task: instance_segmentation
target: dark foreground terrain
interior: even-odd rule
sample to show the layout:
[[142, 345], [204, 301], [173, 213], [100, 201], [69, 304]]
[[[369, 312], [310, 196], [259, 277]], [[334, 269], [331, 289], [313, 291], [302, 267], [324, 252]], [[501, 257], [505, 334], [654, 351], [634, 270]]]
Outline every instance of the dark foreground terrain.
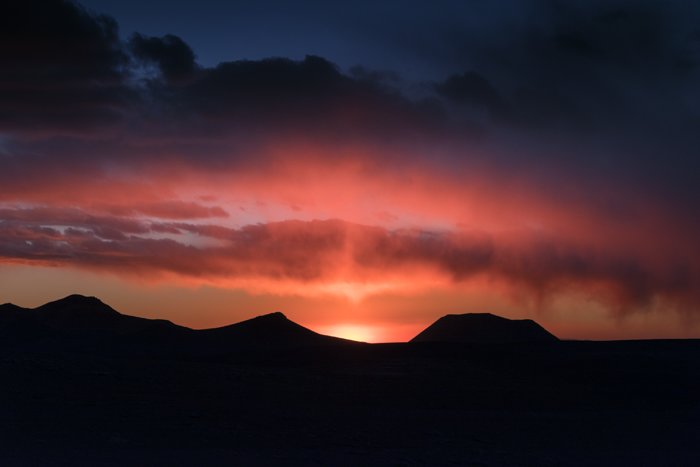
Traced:
[[225, 350], [219, 345], [204, 355], [187, 349], [178, 353], [176, 343], [171, 342], [168, 352], [156, 352], [138, 343], [117, 345], [113, 339], [70, 345], [63, 339], [44, 338], [31, 346], [7, 340], [0, 346], [0, 465], [591, 465], [700, 465], [700, 341], [560, 342], [521, 344], [414, 343], [365, 345], [343, 341]]

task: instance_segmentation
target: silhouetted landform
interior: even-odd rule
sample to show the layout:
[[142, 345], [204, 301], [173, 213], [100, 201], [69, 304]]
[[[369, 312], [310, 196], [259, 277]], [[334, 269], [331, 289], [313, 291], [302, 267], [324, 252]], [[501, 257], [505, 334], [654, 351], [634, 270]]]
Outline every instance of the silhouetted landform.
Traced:
[[[275, 313], [217, 329], [196, 331], [165, 321], [124, 316], [93, 297], [71, 296], [32, 310], [8, 304], [0, 306], [0, 466], [114, 466], [133, 465], [176, 466], [241, 465], [383, 465], [578, 466], [599, 465], [700, 466], [700, 340], [582, 342], [553, 340], [551, 345], [517, 339], [493, 346], [494, 333], [488, 328], [492, 340], [377, 344], [360, 344], [319, 335]], [[449, 317], [437, 322], [453, 321], [474, 323], [472, 318]]]
[[559, 339], [532, 320], [528, 319], [522, 320], [513, 320], [501, 317], [488, 313], [471, 313], [458, 315], [452, 314], [443, 316], [412, 339], [411, 342], [436, 342], [489, 343], [530, 343], [555, 342]]
[[77, 334], [87, 332], [115, 335], [123, 335], [148, 331], [161, 328], [172, 329], [180, 327], [167, 320], [142, 318], [121, 314], [95, 297], [87, 297], [79, 295], [71, 295], [62, 299], [45, 304], [33, 309], [25, 309], [12, 304], [0, 305], [0, 319], [4, 322], [8, 319], [18, 322], [23, 321], [58, 334]]
[[49, 348], [77, 347], [92, 348], [98, 346], [116, 348], [120, 345], [138, 347], [139, 344], [157, 346], [186, 338], [192, 331], [166, 320], [158, 319], [148, 319], [121, 314], [95, 297], [87, 297], [79, 295], [71, 295], [62, 299], [48, 303], [33, 309], [22, 308], [12, 304], [0, 305], [0, 336], [5, 344], [12, 343], [19, 345]]
[[222, 353], [249, 350], [267, 350], [349, 344], [359, 344], [353, 341], [319, 334], [291, 321], [278, 311], [224, 327], [201, 330], [195, 330], [160, 319], [148, 319], [121, 314], [95, 297], [72, 295], [29, 310], [12, 304], [0, 305], [0, 336], [6, 342], [47, 346], [64, 345], [63, 340], [73, 347], [93, 348], [100, 347], [122, 352], [149, 351], [156, 353], [172, 352], [181, 353]]
[[290, 320], [282, 312], [274, 312], [234, 324], [217, 328], [196, 331], [200, 338], [209, 342], [232, 343], [243, 346], [250, 346], [266, 348], [277, 347], [301, 347], [356, 343], [348, 340], [319, 334]]

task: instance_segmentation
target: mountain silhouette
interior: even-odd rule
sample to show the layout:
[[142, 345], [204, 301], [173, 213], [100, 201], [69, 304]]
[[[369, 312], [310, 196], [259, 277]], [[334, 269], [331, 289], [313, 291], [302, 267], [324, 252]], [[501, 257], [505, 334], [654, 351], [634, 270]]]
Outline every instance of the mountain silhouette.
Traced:
[[477, 343], [516, 343], [551, 342], [558, 341], [557, 337], [547, 331], [537, 323], [531, 319], [513, 320], [487, 313], [469, 313], [467, 314], [452, 314], [444, 316], [417, 335], [409, 342], [454, 342]]
[[126, 316], [93, 297], [73, 296], [32, 309], [0, 304], [0, 374], [4, 375], [0, 407], [0, 465], [224, 465], [336, 465], [340, 464], [523, 465], [611, 465], [698, 465], [698, 401], [696, 388], [700, 388], [700, 340], [539, 342], [557, 339], [530, 320], [514, 321], [487, 314], [446, 316], [420, 334], [413, 343], [360, 344], [323, 336], [295, 323], [280, 313], [271, 313], [217, 329], [193, 330], [170, 323]]
[[0, 335], [5, 343], [27, 343], [39, 341], [46, 346], [59, 346], [68, 342], [73, 346], [88, 343], [90, 348], [150, 351], [165, 353], [172, 351], [202, 353], [223, 353], [245, 349], [275, 349], [352, 343], [353, 341], [322, 335], [295, 323], [279, 312], [268, 314], [223, 327], [200, 330], [195, 330], [160, 319], [148, 319], [121, 314], [97, 298], [78, 295], [72, 295], [29, 310], [10, 303], [0, 305]]
[[355, 342], [344, 339], [319, 334], [290, 320], [281, 312], [274, 312], [227, 326], [197, 331], [198, 337], [213, 343], [234, 343], [238, 345], [245, 345], [251, 347], [287, 347], [296, 345], [303, 346], [312, 346]]
[[27, 309], [11, 304], [0, 305], [0, 325], [9, 322], [28, 324], [41, 328], [51, 330], [55, 334], [73, 335], [90, 332], [102, 335], [116, 335], [140, 333], [162, 328], [177, 329], [187, 329], [176, 325], [167, 320], [142, 318], [121, 314], [97, 298], [78, 295], [71, 295], [64, 298], [50, 302], [33, 309]]
[[[166, 354], [170, 352], [208, 354], [301, 348], [348, 344], [357, 342], [317, 333], [290, 320], [281, 312], [271, 313], [222, 327], [200, 330], [193, 330], [162, 319], [148, 319], [122, 314], [95, 297], [72, 295], [31, 309], [24, 308], [8, 303], [0, 305], [0, 337], [4, 344], [18, 343], [24, 345], [38, 342], [45, 347], [78, 347], [126, 352], [141, 352]], [[444, 316], [413, 338], [411, 342], [527, 343], [558, 341], [558, 339], [532, 320], [512, 320], [486, 313]]]
[[14, 304], [10, 303], [3, 303], [5, 304], [0, 304], [0, 317], [5, 316], [6, 316], [23, 311], [25, 309]]
[[38, 312], [66, 318], [76, 318], [99, 315], [107, 315], [116, 316], [121, 314], [95, 297], [84, 296], [77, 294], [73, 294], [61, 299], [47, 303], [34, 309]]

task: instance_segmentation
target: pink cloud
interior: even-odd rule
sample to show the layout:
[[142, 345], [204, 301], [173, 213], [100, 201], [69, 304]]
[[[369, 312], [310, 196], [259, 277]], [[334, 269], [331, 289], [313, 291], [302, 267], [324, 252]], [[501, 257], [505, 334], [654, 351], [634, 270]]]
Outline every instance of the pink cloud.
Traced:
[[[669, 258], [661, 265], [641, 250], [633, 254], [614, 245], [585, 244], [531, 230], [490, 233], [482, 231], [440, 232], [416, 229], [389, 229], [334, 220], [320, 221], [288, 221], [249, 225], [239, 228], [181, 223], [139, 222], [116, 218], [82, 217], [73, 211], [39, 209], [35, 210], [3, 210], [0, 225], [0, 255], [4, 262], [27, 262], [84, 268], [155, 280], [169, 278], [179, 280], [275, 290], [307, 289], [312, 294], [322, 290], [342, 292], [353, 284], [370, 292], [399, 284], [412, 284], [416, 289], [435, 285], [456, 286], [486, 279], [500, 286], [524, 288], [536, 297], [569, 290], [584, 292], [618, 310], [644, 307], [659, 299], [696, 308], [700, 302], [697, 271], [691, 263], [681, 258]], [[196, 247], [186, 235], [216, 239], [216, 243]], [[161, 237], [162, 233], [173, 234], [171, 238]]]

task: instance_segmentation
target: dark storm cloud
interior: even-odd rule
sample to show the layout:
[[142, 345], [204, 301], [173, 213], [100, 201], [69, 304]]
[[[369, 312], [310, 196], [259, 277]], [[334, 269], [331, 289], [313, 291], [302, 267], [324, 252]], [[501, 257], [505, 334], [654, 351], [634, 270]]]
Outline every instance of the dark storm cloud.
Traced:
[[160, 38], [156, 37], [146, 37], [136, 32], [129, 40], [129, 47], [135, 57], [145, 62], [151, 62], [157, 65], [165, 78], [170, 81], [179, 81], [191, 78], [197, 68], [195, 61], [195, 55], [191, 48], [180, 38], [176, 36], [168, 34]]
[[[126, 42], [120, 40], [115, 19], [85, 11], [77, 3], [53, 0], [2, 3], [0, 47], [4, 68], [0, 81], [0, 129], [6, 138], [0, 150], [50, 165], [55, 156], [99, 167], [100, 161], [185, 159], [194, 164], [223, 163], [243, 157], [257, 144], [290, 135], [336, 143], [361, 141], [373, 144], [400, 144], [408, 148], [458, 145], [443, 165], [471, 163], [473, 148], [490, 155], [485, 163], [501, 168], [537, 166], [549, 181], [564, 178], [567, 172], [582, 171], [594, 179], [604, 172], [623, 183], [650, 184], [681, 199], [698, 194], [693, 174], [699, 169], [694, 150], [700, 143], [699, 27], [700, 8], [681, 2], [535, 2], [509, 2], [499, 7], [490, 4], [448, 2], [444, 11], [408, 8], [394, 23], [385, 26], [385, 37], [402, 38], [415, 55], [430, 53], [433, 61], [454, 73], [426, 86], [408, 82], [396, 73], [355, 66], [346, 74], [327, 59], [310, 55], [301, 61], [283, 58], [225, 61], [214, 67], [198, 67], [193, 50], [178, 36], [151, 37], [136, 33]], [[144, 73], [143, 66], [157, 68], [157, 75]], [[415, 29], [415, 36], [405, 35], [408, 25]]]
[[97, 127], [114, 123], [126, 109], [130, 93], [123, 84], [129, 59], [120, 42], [117, 23], [111, 17], [90, 15], [81, 7], [69, 1], [49, 1], [24, 0], [3, 2], [0, 8], [0, 58], [2, 70], [0, 74], [0, 131], [60, 132], [65, 131], [87, 132]]
[[[147, 121], [151, 127], [185, 136], [177, 122], [193, 114], [224, 129], [255, 126], [275, 132], [295, 124], [321, 124], [336, 134], [369, 132], [379, 124], [386, 133], [408, 127], [404, 133], [419, 133], [442, 124], [436, 104], [414, 103], [398, 91], [407, 87], [397, 74], [356, 66], [346, 75], [326, 59], [311, 56], [301, 61], [279, 59], [230, 61], [211, 68], [198, 68], [193, 50], [178, 36], [149, 37], [136, 32], [126, 44], [120, 41], [116, 22], [109, 17], [90, 14], [73, 2], [55, 1], [6, 2], [3, 6], [2, 53], [5, 69], [1, 91], [3, 128], [17, 130], [70, 128], [83, 130], [118, 123], [144, 128], [142, 119], [171, 117], [170, 127]], [[411, 50], [417, 60], [429, 55], [435, 66], [454, 73], [429, 87], [448, 102], [484, 112], [492, 140], [508, 138], [498, 132], [524, 127], [534, 131], [595, 131], [609, 139], [611, 126], [617, 131], [657, 128], [658, 141], [691, 139], [677, 145], [696, 142], [687, 135], [698, 126], [698, 55], [700, 36], [697, 26], [698, 8], [683, 2], [620, 1], [556, 2], [522, 1], [496, 5], [448, 1], [443, 9], [405, 8], [392, 24], [381, 24], [385, 34]], [[160, 71], [163, 81], [140, 86], [139, 66], [150, 63]], [[376, 37], [378, 25], [367, 20], [368, 35]], [[461, 123], [463, 129], [473, 126], [479, 112]], [[323, 9], [332, 21], [338, 11]], [[390, 8], [387, 3], [377, 10], [384, 15]]]
[[435, 84], [435, 88], [438, 93], [445, 98], [458, 104], [472, 107], [489, 112], [490, 116], [495, 117], [502, 115], [505, 111], [505, 104], [501, 96], [491, 83], [478, 73], [472, 71], [461, 74], [452, 75], [442, 83]]
[[[119, 80], [121, 76], [120, 68], [126, 63], [126, 57], [121, 49], [116, 20], [107, 16], [93, 16], [78, 5], [69, 1], [22, 0], [3, 2], [0, 35], [2, 39], [3, 75], [5, 79], [16, 76], [24, 81], [30, 78], [37, 84], [66, 83]], [[28, 70], [34, 71], [30, 76]]]
[[456, 70], [452, 76], [433, 84], [458, 120], [462, 115], [478, 121], [483, 130], [493, 165], [508, 169], [519, 168], [541, 178], [541, 184], [566, 183], [574, 173], [580, 185], [616, 185], [622, 193], [631, 188], [645, 191], [691, 217], [700, 198], [698, 187], [700, 124], [700, 6], [690, 1], [552, 1], [529, 1], [483, 4], [469, 12], [443, 20], [441, 31], [415, 51], [430, 52], [434, 66]]
[[340, 72], [334, 64], [321, 57], [307, 56], [304, 60], [296, 61], [283, 58], [274, 58], [255, 61], [242, 61], [224, 62], [212, 69], [203, 70], [199, 78], [173, 97], [184, 113], [200, 116], [224, 125], [229, 121], [232, 125], [270, 127], [277, 133], [305, 129], [320, 135], [326, 132], [345, 137], [370, 136], [375, 130], [382, 133], [376, 137], [403, 136], [407, 128], [420, 133], [430, 129], [430, 122], [423, 113], [421, 106], [404, 98], [397, 92], [381, 86], [374, 80], [353, 78]]
[[[195, 153], [230, 153], [231, 140], [226, 135], [246, 135], [240, 140], [250, 140], [271, 134], [307, 132], [308, 137], [353, 139], [367, 137], [379, 140], [400, 140], [407, 129], [418, 135], [434, 132], [435, 105], [427, 112], [423, 102], [412, 102], [368, 72], [356, 77], [344, 74], [331, 61], [311, 55], [299, 61], [282, 58], [228, 61], [211, 68], [198, 67], [193, 50], [178, 36], [149, 37], [136, 32], [126, 43], [119, 39], [117, 22], [110, 17], [94, 14], [69, 1], [51, 0], [4, 3], [0, 10], [2, 37], [0, 48], [4, 68], [0, 84], [0, 130], [21, 140], [23, 135], [46, 141], [60, 152], [63, 146], [72, 154], [94, 151], [107, 156], [114, 151], [142, 156], [137, 145], [147, 145], [152, 153], [187, 154], [189, 145]], [[212, 150], [202, 151], [203, 138], [211, 138]], [[229, 150], [216, 151], [217, 137]], [[46, 140], [58, 135], [69, 137], [60, 141]]]
[[[624, 126], [661, 123], [670, 118], [675, 122], [697, 116], [697, 107], [686, 107], [683, 103], [698, 102], [698, 66], [700, 39], [697, 20], [700, 16], [700, 9], [689, 2], [625, 1], [520, 2], [521, 13], [515, 17], [489, 11], [483, 19], [493, 26], [487, 31], [462, 30], [455, 26], [448, 33], [451, 40], [443, 59], [472, 73], [450, 78], [438, 88], [451, 97], [465, 94], [467, 88], [480, 95], [501, 95], [506, 99], [513, 116], [520, 124], [543, 126], [603, 127], [612, 123]], [[486, 80], [477, 80], [478, 72]], [[478, 99], [474, 104], [483, 105]]]

